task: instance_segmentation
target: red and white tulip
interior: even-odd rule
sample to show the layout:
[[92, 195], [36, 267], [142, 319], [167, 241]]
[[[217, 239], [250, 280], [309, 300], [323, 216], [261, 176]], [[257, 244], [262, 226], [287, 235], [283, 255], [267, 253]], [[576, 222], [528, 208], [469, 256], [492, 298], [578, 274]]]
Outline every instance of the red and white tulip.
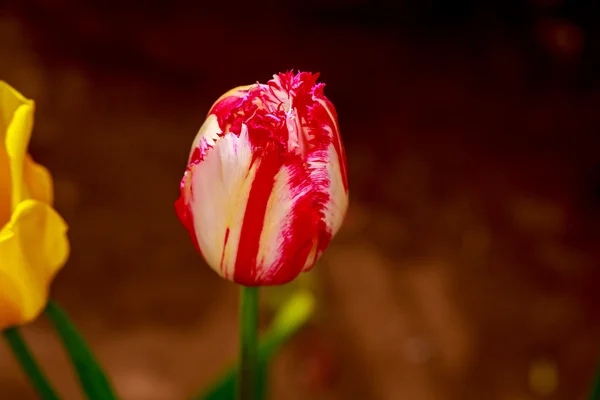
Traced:
[[340, 227], [348, 206], [348, 189], [346, 159], [334, 106], [323, 94], [324, 84], [316, 82], [318, 74], [289, 72], [274, 76], [267, 84], [257, 84], [235, 88], [222, 96], [215, 102], [193, 142], [187, 168], [180, 186], [181, 193], [176, 203], [177, 214], [208, 264], [222, 277], [246, 286], [273, 285], [289, 282], [301, 272], [311, 269]]

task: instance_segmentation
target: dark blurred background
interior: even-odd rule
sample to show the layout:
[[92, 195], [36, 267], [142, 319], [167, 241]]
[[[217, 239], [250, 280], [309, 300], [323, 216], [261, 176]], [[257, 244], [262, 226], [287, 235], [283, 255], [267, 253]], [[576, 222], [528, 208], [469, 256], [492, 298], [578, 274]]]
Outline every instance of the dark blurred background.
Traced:
[[[600, 249], [598, 245], [600, 214], [600, 2], [592, 0], [422, 0], [388, 1], [342, 0], [201, 2], [132, 0], [15, 0], [0, 7], [0, 77], [37, 101], [36, 126], [30, 149], [35, 158], [50, 168], [55, 178], [56, 206], [69, 223], [73, 254], [53, 286], [53, 296], [68, 309], [111, 374], [120, 393], [127, 400], [179, 400], [213, 379], [236, 355], [236, 287], [218, 278], [199, 258], [173, 210], [190, 145], [212, 101], [231, 87], [269, 79], [272, 74], [289, 69], [319, 71], [339, 115], [350, 169], [351, 205], [346, 224], [308, 280], [319, 293], [319, 310], [314, 322], [288, 345], [274, 363], [271, 387], [273, 399], [487, 400], [584, 399], [600, 349]], [[25, 333], [67, 399], [80, 399], [65, 359], [42, 318]], [[33, 399], [33, 394], [5, 347], [0, 347], [0, 392], [2, 399]]]

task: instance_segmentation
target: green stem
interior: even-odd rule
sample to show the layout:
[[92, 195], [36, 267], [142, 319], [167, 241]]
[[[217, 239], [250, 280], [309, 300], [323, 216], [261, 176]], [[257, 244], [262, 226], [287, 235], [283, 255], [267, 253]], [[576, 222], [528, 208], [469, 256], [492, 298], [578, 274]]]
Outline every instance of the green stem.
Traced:
[[45, 376], [24, 340], [17, 327], [12, 327], [3, 331], [3, 335], [16, 359], [18, 360], [22, 368], [27, 375], [31, 383], [41, 398], [45, 400], [59, 400], [58, 396]]
[[257, 400], [258, 396], [257, 391], [258, 386], [257, 382], [258, 374], [258, 324], [259, 288], [241, 286], [240, 313], [240, 356], [238, 368], [237, 395], [237, 400]]
[[600, 400], [600, 363], [599, 363], [596, 371], [592, 388], [589, 396], [589, 400]]
[[[258, 358], [259, 371], [258, 376], [258, 400], [266, 399], [268, 386], [267, 382], [269, 365], [279, 348], [305, 325], [313, 315], [315, 307], [315, 296], [308, 290], [299, 290], [290, 297], [278, 310], [268, 330], [259, 343]], [[212, 400], [235, 399], [236, 385], [237, 366], [226, 370], [227, 372], [221, 378], [192, 398], [196, 400]]]

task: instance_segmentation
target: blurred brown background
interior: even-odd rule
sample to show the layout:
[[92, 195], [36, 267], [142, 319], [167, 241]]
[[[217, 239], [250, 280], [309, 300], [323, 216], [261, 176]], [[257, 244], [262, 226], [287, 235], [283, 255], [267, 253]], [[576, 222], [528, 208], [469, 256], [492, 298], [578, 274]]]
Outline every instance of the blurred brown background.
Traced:
[[[36, 127], [30, 149], [36, 159], [50, 168], [56, 180], [56, 206], [69, 223], [73, 255], [53, 286], [53, 295], [70, 312], [108, 370], [124, 400], [176, 400], [185, 398], [215, 377], [236, 355], [236, 287], [219, 279], [198, 256], [172, 209], [191, 142], [210, 104], [229, 87], [268, 80], [273, 73], [293, 68], [321, 72], [327, 95], [337, 106], [350, 168], [351, 205], [346, 224], [315, 271], [321, 301], [317, 319], [280, 354], [273, 368], [272, 399], [485, 400], [584, 399], [600, 348], [599, 233], [600, 211], [600, 2], [578, 0], [487, 1], [411, 0], [399, 1], [333, 0], [293, 2], [168, 2], [133, 0], [15, 0], [0, 7], [0, 77], [37, 101]], [[67, 400], [80, 398], [60, 349], [43, 319], [26, 329], [27, 336]], [[0, 397], [5, 400], [35, 398], [4, 345], [0, 349]]]

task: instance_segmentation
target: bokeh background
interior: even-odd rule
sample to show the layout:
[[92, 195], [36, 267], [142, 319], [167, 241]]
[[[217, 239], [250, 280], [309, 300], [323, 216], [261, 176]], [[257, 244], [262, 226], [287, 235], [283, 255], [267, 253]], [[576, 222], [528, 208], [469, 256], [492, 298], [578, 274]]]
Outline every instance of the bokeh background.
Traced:
[[[317, 318], [282, 351], [273, 366], [271, 388], [273, 399], [476, 400], [584, 399], [600, 349], [600, 231], [600, 2], [591, 0], [402, 0], [392, 1], [344, 0], [191, 2], [135, 0], [4, 0], [0, 9], [0, 77], [37, 101], [36, 125], [30, 149], [36, 159], [50, 168], [56, 180], [56, 206], [69, 223], [73, 254], [53, 286], [53, 295], [71, 314], [111, 375], [124, 400], [176, 400], [185, 398], [217, 376], [236, 357], [236, 287], [219, 279], [199, 258], [173, 210], [190, 145], [210, 105], [223, 92], [237, 85], [268, 80], [273, 73], [290, 69], [318, 71], [339, 114], [350, 169], [351, 205], [345, 226], [307, 281], [319, 293]], [[42, 317], [25, 334], [67, 400], [80, 398], [65, 358]], [[35, 397], [4, 345], [0, 349], [0, 398], [29, 400]]]

